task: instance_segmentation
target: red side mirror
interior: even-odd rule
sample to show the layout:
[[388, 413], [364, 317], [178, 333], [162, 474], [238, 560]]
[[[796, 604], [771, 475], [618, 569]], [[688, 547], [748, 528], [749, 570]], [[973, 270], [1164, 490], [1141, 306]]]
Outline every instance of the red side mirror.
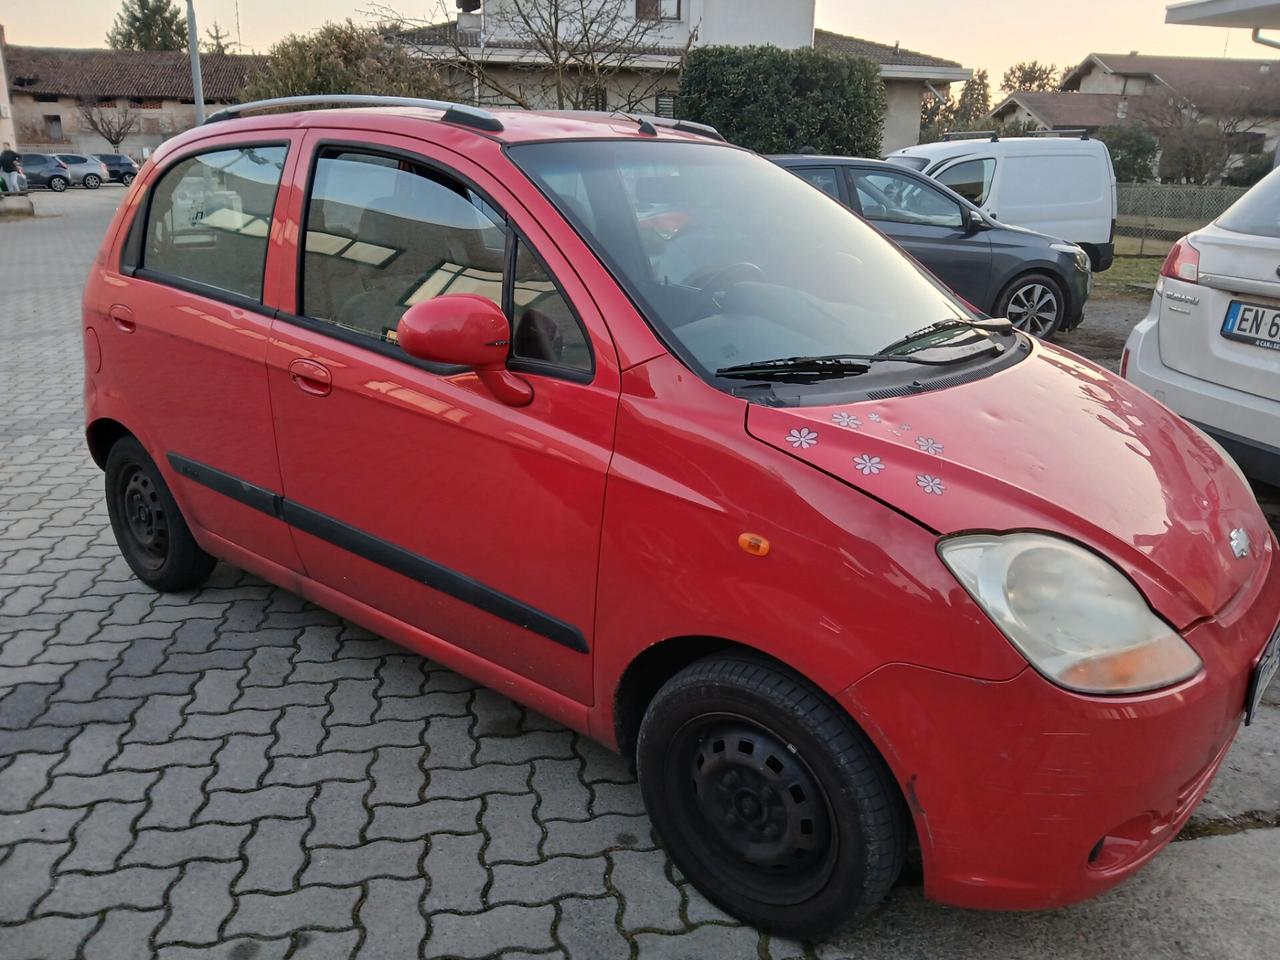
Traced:
[[397, 328], [397, 342], [406, 353], [423, 360], [471, 367], [495, 396], [503, 402], [515, 406], [525, 405], [532, 400], [532, 389], [527, 382], [508, 371], [505, 366], [510, 347], [510, 329], [507, 319], [499, 307], [487, 298], [476, 294], [459, 293], [444, 295], [412, 305], [400, 319]]

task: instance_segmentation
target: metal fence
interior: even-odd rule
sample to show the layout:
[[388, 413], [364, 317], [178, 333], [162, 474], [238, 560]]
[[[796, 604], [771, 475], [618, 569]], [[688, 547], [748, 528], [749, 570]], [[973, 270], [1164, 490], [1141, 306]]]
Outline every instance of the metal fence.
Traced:
[[1247, 188], [1227, 186], [1206, 186], [1152, 183], [1117, 184], [1117, 238], [1131, 238], [1137, 242], [1133, 251], [1139, 255], [1163, 253], [1178, 238], [1211, 222], [1246, 192]]

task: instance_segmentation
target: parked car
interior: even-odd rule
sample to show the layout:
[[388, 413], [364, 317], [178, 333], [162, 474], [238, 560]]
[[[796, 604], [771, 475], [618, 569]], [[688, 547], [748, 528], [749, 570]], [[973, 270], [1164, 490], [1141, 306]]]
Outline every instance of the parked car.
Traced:
[[770, 158], [849, 207], [889, 236], [968, 302], [989, 315], [1010, 318], [1019, 329], [1046, 338], [1079, 325], [1092, 282], [1090, 260], [1080, 246], [1021, 228], [1007, 226], [983, 214], [976, 205], [920, 173], [883, 161], [812, 155], [785, 155]]
[[1274, 171], [1252, 188], [1213, 223], [1178, 240], [1164, 261], [1148, 315], [1131, 331], [1122, 356], [1121, 374], [1215, 437], [1251, 477], [1280, 486], [1280, 280], [1280, 174]]
[[1114, 169], [1105, 143], [1080, 136], [1055, 136], [1000, 138], [993, 136], [981, 139], [955, 139], [904, 148], [890, 153], [885, 159], [925, 173], [957, 191], [993, 218], [1077, 243], [1089, 253], [1095, 273], [1109, 269], [1114, 259], [1114, 235], [1117, 206]]
[[27, 179], [29, 187], [45, 187], [55, 192], [64, 192], [71, 183], [71, 176], [66, 163], [49, 154], [23, 153], [21, 161], [24, 175]]
[[140, 167], [130, 156], [122, 154], [99, 154], [92, 157], [103, 163], [107, 170], [108, 177], [111, 182], [119, 182], [128, 186], [134, 181]]
[[221, 558], [456, 669], [634, 757], [646, 808], [678, 869], [721, 907], [767, 930], [812, 939], [856, 921], [891, 889], [909, 847], [919, 845], [928, 897], [969, 907], [1042, 909], [1095, 895], [1129, 876], [1179, 833], [1280, 661], [1280, 569], [1275, 541], [1247, 484], [1204, 435], [1121, 378], [972, 310], [865, 222], [768, 161], [686, 121], [483, 109], [361, 96], [342, 102], [398, 106], [244, 116], [262, 107], [238, 105], [163, 143], [108, 229], [83, 297], [87, 446], [105, 473], [105, 502], [122, 555], [140, 580], [161, 591], [196, 589]]
[[107, 166], [100, 160], [95, 157], [75, 154], [57, 154], [56, 157], [66, 165], [71, 177], [72, 183], [80, 185], [87, 189], [94, 190], [98, 189], [104, 180], [109, 178]]

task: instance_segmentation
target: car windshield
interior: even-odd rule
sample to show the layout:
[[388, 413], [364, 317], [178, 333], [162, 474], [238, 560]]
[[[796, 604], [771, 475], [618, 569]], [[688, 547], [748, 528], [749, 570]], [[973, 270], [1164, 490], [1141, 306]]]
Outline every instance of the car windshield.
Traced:
[[826, 194], [754, 153], [712, 143], [628, 140], [537, 142], [509, 147], [510, 157], [533, 179], [583, 235], [673, 350], [705, 378], [727, 368], [782, 358], [874, 354], [929, 326], [975, 316], [879, 233]]
[[1257, 236], [1280, 237], [1280, 171], [1272, 171], [1224, 212], [1216, 222], [1218, 226], [1234, 232]]

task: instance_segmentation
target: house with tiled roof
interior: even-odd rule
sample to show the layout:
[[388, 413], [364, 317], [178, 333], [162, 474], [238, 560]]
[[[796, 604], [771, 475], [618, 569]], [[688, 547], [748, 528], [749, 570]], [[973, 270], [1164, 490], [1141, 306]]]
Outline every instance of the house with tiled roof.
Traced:
[[[972, 73], [956, 61], [815, 28], [815, 0], [625, 0], [635, 6], [622, 12], [647, 26], [629, 36], [643, 36], [644, 45], [626, 56], [626, 68], [613, 75], [609, 83], [573, 91], [577, 101], [563, 106], [596, 109], [627, 109], [664, 116], [673, 115], [680, 63], [687, 50], [698, 46], [770, 44], [787, 50], [808, 47], [873, 59], [879, 66], [888, 99], [882, 150], [886, 152], [919, 142], [921, 103], [926, 96], [945, 96], [948, 84], [966, 81]], [[496, 105], [516, 103], [545, 108], [563, 105], [544, 101], [539, 85], [548, 58], [530, 43], [530, 34], [510, 0], [460, 0], [458, 19], [400, 33], [399, 39], [420, 54], [447, 64], [464, 61], [483, 62], [485, 83], [476, 79], [474, 70], [457, 69], [452, 75], [459, 95]]]
[[[189, 56], [183, 51], [148, 52], [105, 49], [68, 49], [1, 44], [0, 49], [15, 141], [20, 149], [33, 152], [114, 153], [110, 144], [82, 120], [82, 105], [91, 105], [109, 113], [125, 111], [137, 114], [137, 125], [121, 145], [121, 151], [140, 158], [167, 138], [196, 124]], [[203, 93], [208, 105], [233, 103], [253, 73], [265, 63], [264, 57], [226, 54], [201, 54]]]

